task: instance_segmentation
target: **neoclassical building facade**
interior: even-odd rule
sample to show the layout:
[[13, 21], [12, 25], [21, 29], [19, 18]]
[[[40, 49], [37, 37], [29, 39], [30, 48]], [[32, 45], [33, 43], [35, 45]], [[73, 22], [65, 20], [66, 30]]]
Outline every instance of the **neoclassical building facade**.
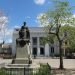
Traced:
[[[40, 57], [44, 56], [45, 57], [56, 55], [60, 54], [59, 53], [59, 47], [57, 42], [54, 43], [49, 45], [48, 43], [41, 43], [42, 38], [48, 36], [45, 34], [47, 34], [44, 29], [43, 27], [29, 27], [30, 33], [30, 46], [31, 54], [32, 56], [36, 55], [36, 56]], [[18, 32], [19, 34], [19, 29], [15, 28], [13, 33], [12, 44], [12, 51], [13, 57], [16, 53], [16, 38], [18, 38], [19, 37]]]

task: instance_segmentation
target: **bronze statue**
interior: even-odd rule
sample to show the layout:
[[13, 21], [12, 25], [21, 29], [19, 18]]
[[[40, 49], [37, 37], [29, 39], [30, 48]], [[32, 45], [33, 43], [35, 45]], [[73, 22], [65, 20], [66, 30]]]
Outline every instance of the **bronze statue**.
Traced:
[[24, 24], [21, 28], [19, 32], [19, 38], [24, 39], [22, 38], [26, 39], [30, 38], [30, 33], [28, 27], [26, 27], [26, 22], [24, 22]]
[[26, 26], [26, 22], [24, 22], [24, 24], [21, 28], [19, 32], [19, 37], [20, 38], [16, 39], [16, 44], [18, 44], [19, 42], [19, 44], [22, 48], [25, 44], [29, 43], [30, 35], [30, 33], [28, 27]]

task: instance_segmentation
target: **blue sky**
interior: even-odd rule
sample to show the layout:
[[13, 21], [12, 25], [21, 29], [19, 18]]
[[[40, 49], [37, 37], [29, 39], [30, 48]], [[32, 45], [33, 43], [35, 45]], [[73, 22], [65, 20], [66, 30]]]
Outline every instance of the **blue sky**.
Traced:
[[[11, 30], [15, 28], [13, 27], [21, 26], [25, 20], [27, 22], [27, 26], [31, 27], [34, 26], [32, 27], [38, 26], [38, 22], [37, 24], [36, 19], [37, 15], [41, 13], [46, 11], [47, 9], [48, 11], [48, 7], [51, 6], [50, 0], [0, 0], [0, 9], [8, 18], [8, 22], [9, 20], [8, 25], [8, 26]], [[74, 6], [75, 4], [75, 0], [67, 0], [71, 3], [69, 4]], [[75, 13], [75, 10], [71, 11], [74, 13]]]
[[37, 26], [36, 21], [36, 17], [39, 13], [44, 12], [47, 8], [48, 5], [44, 3], [46, 2], [47, 4], [47, 1], [43, 0], [42, 1], [45, 1], [45, 2], [41, 3], [42, 2], [39, 0], [38, 0], [39, 2], [38, 4], [36, 1], [32, 0], [0, 0], [0, 8], [9, 19], [9, 24], [11, 27], [18, 26], [22, 25], [23, 21], [26, 21], [29, 27], [30, 26]]
[[[38, 24], [36, 22], [36, 18], [39, 13], [45, 12], [48, 8], [50, 4], [49, 1], [51, 0], [0, 0], [0, 10], [2, 10], [4, 14], [8, 17], [9, 21], [9, 26], [12, 27], [17, 26], [21, 26], [24, 20], [25, 21], [26, 21], [29, 27], [30, 26], [38, 26]], [[75, 5], [75, 0], [69, 0], [69, 1], [71, 5]], [[74, 10], [73, 12], [75, 12]]]

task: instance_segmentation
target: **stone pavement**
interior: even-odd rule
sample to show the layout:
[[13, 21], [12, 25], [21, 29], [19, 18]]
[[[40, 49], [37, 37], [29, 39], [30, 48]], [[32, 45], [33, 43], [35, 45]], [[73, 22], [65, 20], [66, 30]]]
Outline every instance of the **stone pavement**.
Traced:
[[[66, 70], [58, 70], [54, 69], [56, 70], [51, 70], [52, 74], [55, 75], [75, 75], [75, 59], [65, 59], [63, 60], [64, 68], [66, 68]], [[59, 68], [59, 59], [45, 58], [39, 58], [37, 59], [33, 59], [33, 63], [39, 64], [42, 63], [49, 63], [49, 65], [53, 68]]]
[[[64, 64], [64, 68], [68, 69], [64, 71], [62, 71], [56, 70], [52, 72], [56, 74], [53, 75], [75, 75], [75, 59], [65, 59], [63, 60]], [[33, 62], [31, 67], [35, 67], [33, 68], [38, 67], [39, 67], [39, 64], [42, 63], [49, 63], [49, 65], [53, 68], [59, 68], [59, 59], [45, 58], [38, 58], [36, 59], [32, 59], [32, 63]], [[10, 64], [12, 61], [12, 59], [0, 59], [0, 67], [6, 66], [4, 65], [6, 64]]]
[[52, 70], [51, 73], [53, 75], [75, 75], [75, 70], [67, 70], [63, 69], [65, 70]]
[[12, 61], [12, 59], [1, 59], [0, 57], [0, 68], [5, 66], [6, 64], [10, 64]]
[[[38, 58], [36, 59], [32, 59], [33, 64], [31, 65], [37, 66], [37, 64], [44, 63], [49, 63], [49, 65], [53, 68], [59, 68], [59, 59], [46, 58]], [[75, 69], [75, 59], [65, 59], [63, 60], [64, 68], [71, 69]], [[0, 66], [2, 66], [2, 64], [10, 64], [12, 61], [12, 59], [0, 59]]]
[[[38, 63], [36, 64], [43, 63], [49, 63], [49, 65], [53, 68], [59, 68], [59, 59], [55, 59], [47, 58], [39, 58], [37, 59], [33, 59], [33, 63]], [[69, 69], [75, 69], [75, 59], [63, 59], [64, 68]]]

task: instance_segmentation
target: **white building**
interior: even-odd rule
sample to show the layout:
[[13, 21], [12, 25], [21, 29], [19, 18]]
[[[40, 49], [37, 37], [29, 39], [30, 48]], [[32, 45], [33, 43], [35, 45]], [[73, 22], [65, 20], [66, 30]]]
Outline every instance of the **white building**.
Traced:
[[[59, 48], [57, 43], [56, 43], [49, 45], [48, 43], [42, 44], [41, 44], [40, 40], [44, 37], [46, 37], [46, 32], [45, 32], [43, 27], [31, 27], [29, 28], [30, 32], [30, 43], [31, 53], [32, 55], [41, 56], [47, 56], [58, 55], [59, 53]], [[18, 35], [19, 29], [15, 29], [13, 33], [13, 38], [12, 42], [13, 40], [12, 45], [12, 52], [14, 56], [16, 53], [16, 38], [17, 38], [20, 36]]]

